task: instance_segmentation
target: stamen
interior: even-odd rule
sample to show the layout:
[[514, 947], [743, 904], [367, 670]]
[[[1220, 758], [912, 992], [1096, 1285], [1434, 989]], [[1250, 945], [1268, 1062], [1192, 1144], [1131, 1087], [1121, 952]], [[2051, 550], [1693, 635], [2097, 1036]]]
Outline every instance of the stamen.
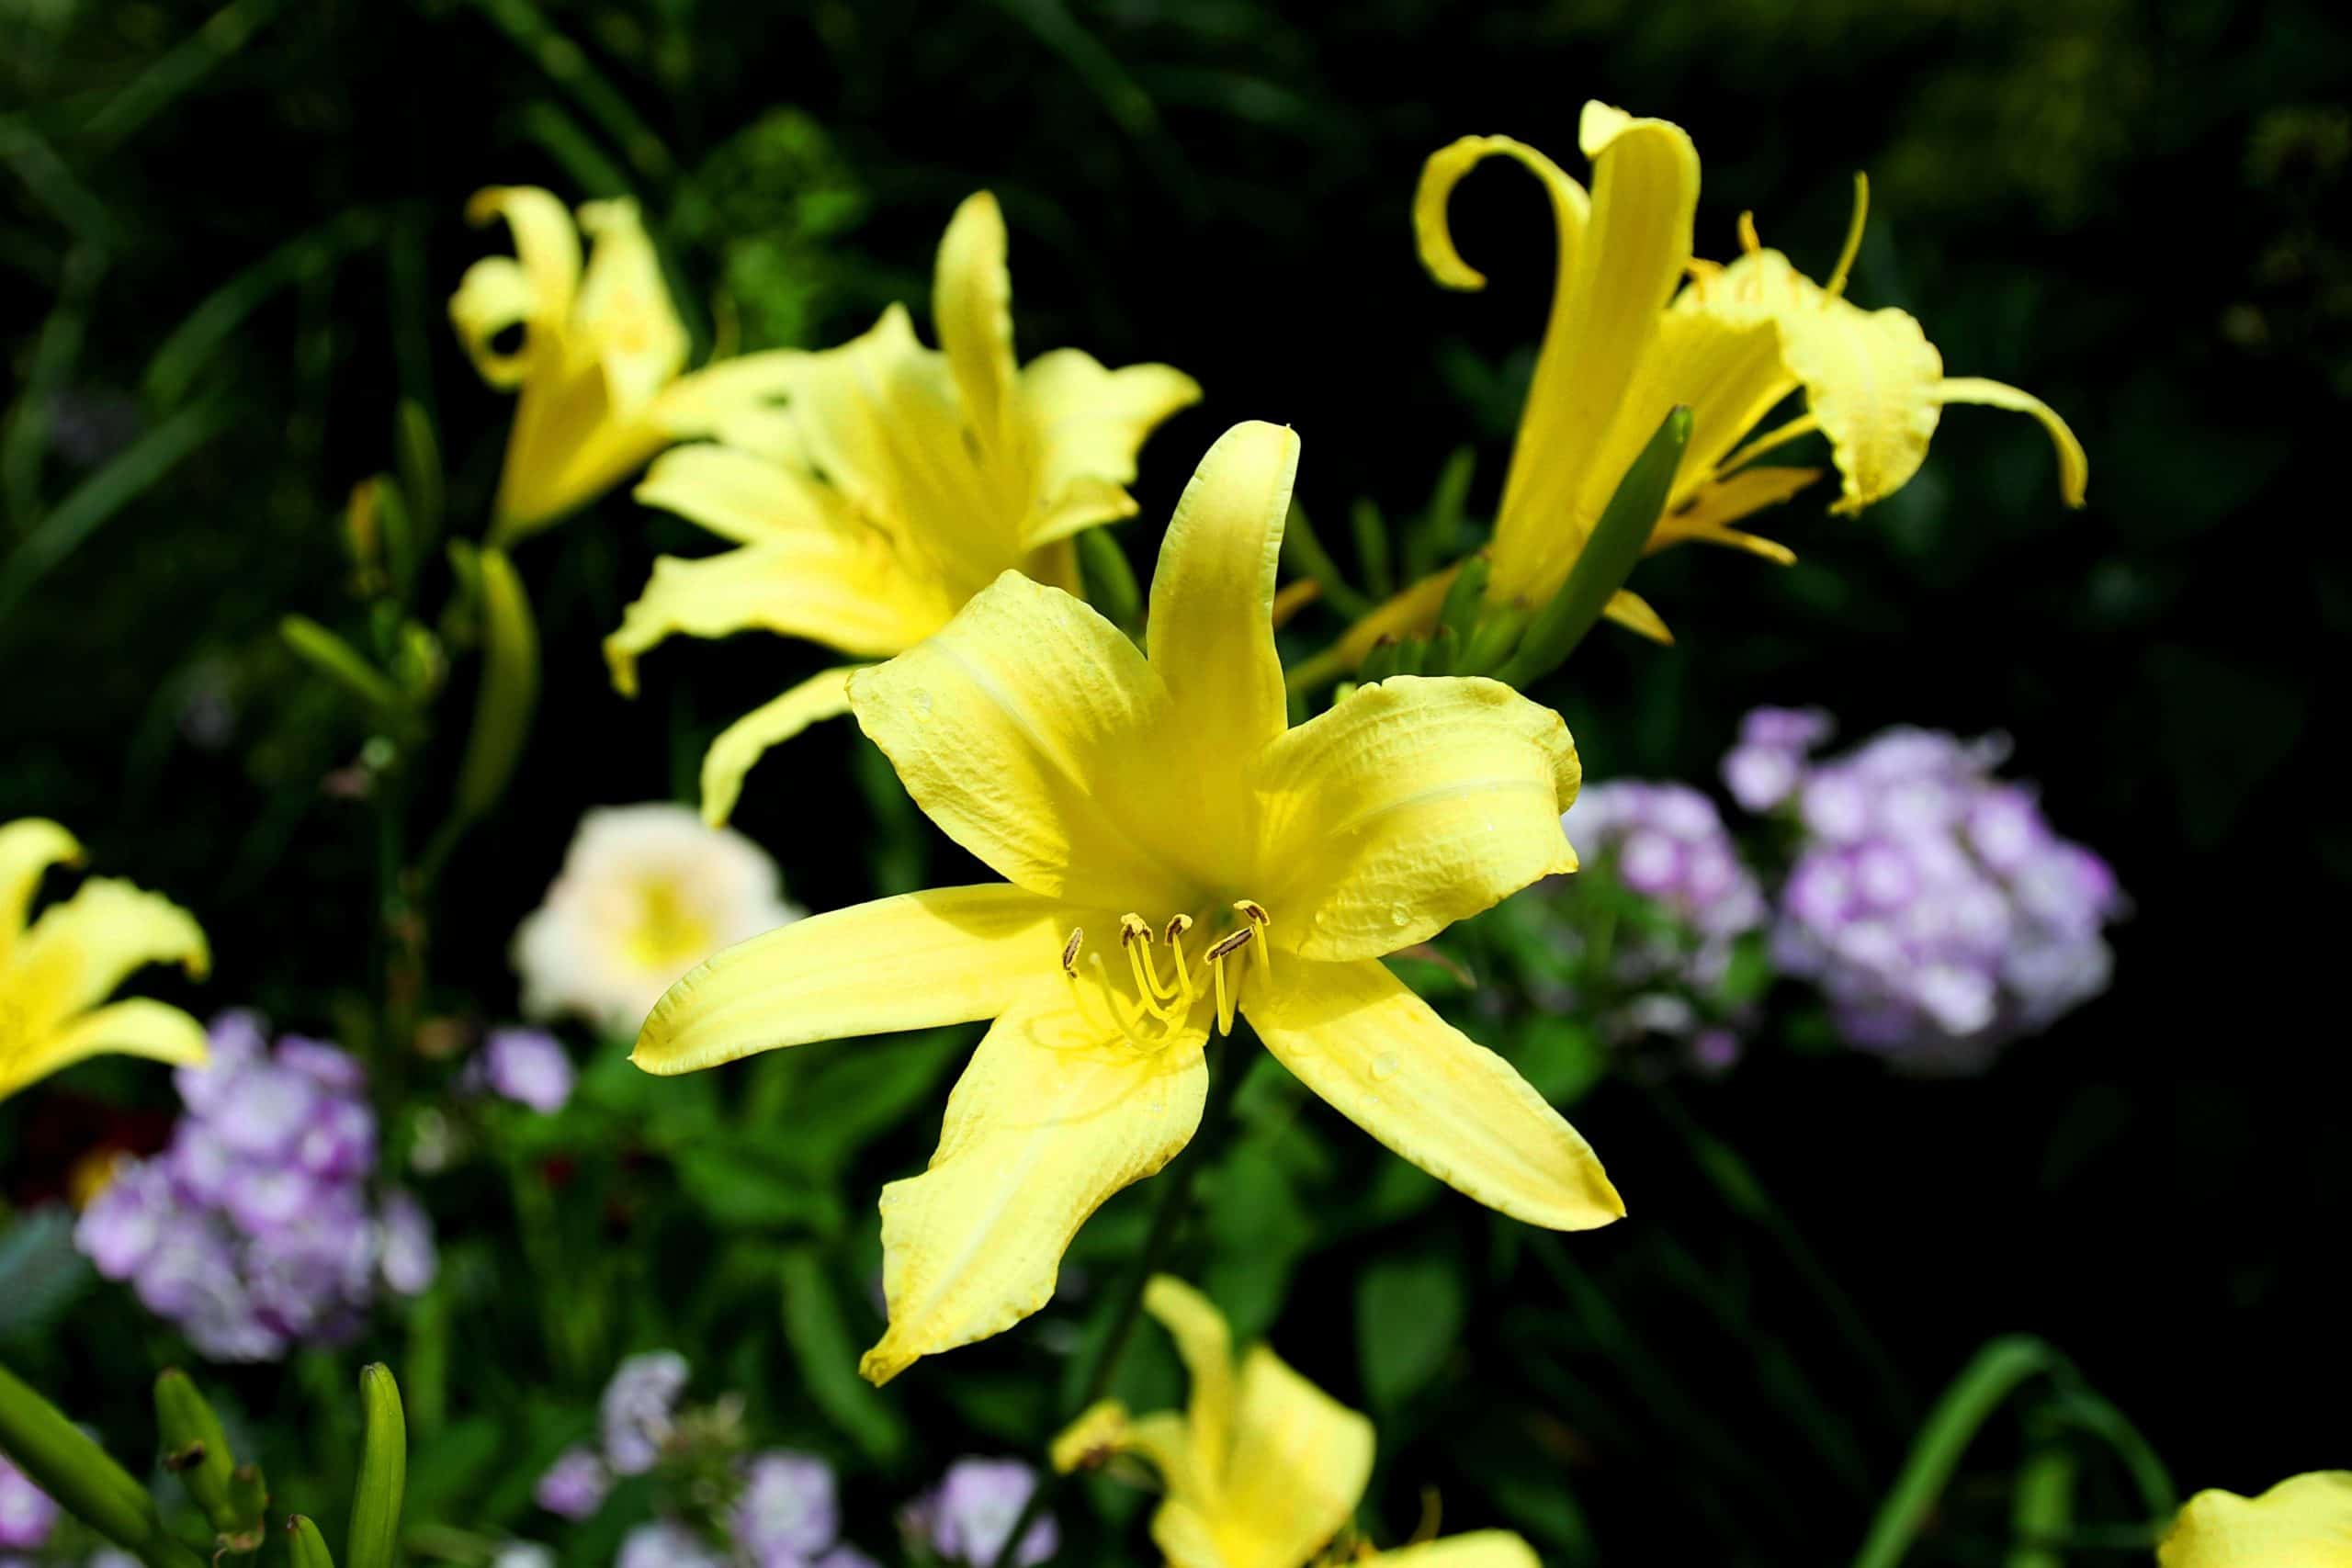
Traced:
[[1221, 1035], [1230, 1035], [1238, 990], [1228, 991], [1223, 960], [1249, 943], [1256, 933], [1255, 926], [1246, 926], [1221, 939], [1208, 950], [1206, 960], [1214, 979], [1218, 1029]]
[[1762, 249], [1752, 211], [1744, 211], [1738, 220], [1738, 235], [1744, 254], [1755, 254]]
[[1232, 932], [1214, 944], [1207, 952], [1206, 958], [1209, 963], [1216, 964], [1250, 942], [1255, 933], [1255, 928], [1242, 928]]
[[1101, 954], [1089, 954], [1089, 960], [1103, 990], [1103, 995], [1113, 1015], [1113, 1021], [1129, 1043], [1140, 1051], [1154, 1051], [1161, 1042], [1155, 1042], [1137, 1032], [1137, 1027], [1141, 1021], [1141, 1014], [1130, 1018], [1123, 1006], [1124, 1000], [1112, 987], [1107, 967]]
[[[1271, 925], [1271, 916], [1261, 904], [1247, 898], [1235, 901], [1233, 908], [1246, 917], [1262, 935]], [[1272, 984], [1273, 979], [1271, 957], [1271, 939], [1259, 942], [1254, 951], [1254, 956], [1268, 983]]]
[[1834, 298], [1842, 294], [1861, 243], [1869, 202], [1869, 186], [1866, 173], [1858, 171], [1855, 175], [1855, 204], [1847, 237], [1832, 275], [1825, 286], [1826, 293]]
[[1123, 944], [1132, 943], [1139, 941], [1147, 946], [1154, 940], [1151, 928], [1136, 915], [1131, 912], [1120, 916], [1121, 938]]
[[1179, 912], [1169, 919], [1162, 937], [1171, 947], [1175, 945], [1179, 938], [1191, 930], [1194, 922], [1190, 915]]
[[1077, 977], [1075, 963], [1082, 946], [1083, 935], [1082, 928], [1074, 927], [1061, 953], [1061, 965], [1067, 975], [1073, 978]]

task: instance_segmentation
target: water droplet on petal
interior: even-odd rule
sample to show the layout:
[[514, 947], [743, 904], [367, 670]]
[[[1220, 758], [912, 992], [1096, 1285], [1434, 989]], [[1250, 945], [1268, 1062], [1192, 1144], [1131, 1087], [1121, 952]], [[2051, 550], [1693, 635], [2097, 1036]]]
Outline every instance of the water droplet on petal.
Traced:
[[1399, 1066], [1395, 1054], [1384, 1053], [1375, 1058], [1371, 1065], [1371, 1075], [1375, 1081], [1384, 1081], [1394, 1076]]
[[910, 700], [918, 714], [927, 716], [932, 712], [933, 705], [933, 698], [927, 690], [919, 688], [911, 693]]
[[1410, 923], [1411, 914], [1407, 905], [1400, 901], [1391, 903], [1388, 912], [1391, 922], [1395, 927], [1403, 928]]

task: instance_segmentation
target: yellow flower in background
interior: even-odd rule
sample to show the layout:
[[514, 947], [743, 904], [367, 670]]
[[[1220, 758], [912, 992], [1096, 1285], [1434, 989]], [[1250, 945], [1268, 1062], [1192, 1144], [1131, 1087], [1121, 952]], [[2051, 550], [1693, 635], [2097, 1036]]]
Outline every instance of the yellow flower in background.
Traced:
[[[1544, 183], [1558, 231], [1558, 267], [1553, 302], [1494, 528], [1488, 598], [1542, 604], [1563, 585], [1620, 479], [1675, 405], [1690, 406], [1694, 426], [1650, 550], [1691, 539], [1733, 546], [1785, 564], [1791, 552], [1733, 525], [1806, 487], [1819, 469], [1753, 464], [1765, 452], [1816, 429], [1827, 438], [1842, 490], [1831, 511], [1852, 513], [1898, 490], [1921, 466], [1944, 404], [1984, 403], [2027, 412], [2042, 423], [2057, 448], [2062, 495], [2071, 506], [2083, 503], [2087, 459], [2066, 424], [2040, 400], [1996, 381], [1950, 378], [1917, 321], [1900, 310], [1862, 310], [1842, 294], [1861, 234], [1861, 196], [1844, 252], [1826, 286], [1809, 281], [1741, 220], [1743, 255], [1724, 266], [1693, 258], [1691, 243], [1701, 171], [1694, 145], [1679, 127], [1589, 102], [1581, 113], [1579, 143], [1595, 168], [1591, 195], [1540, 152], [1506, 137], [1466, 137], [1430, 157], [1414, 202], [1417, 240], [1424, 264], [1443, 286], [1476, 290], [1486, 279], [1458, 255], [1446, 221], [1447, 200], [1462, 175], [1491, 154], [1515, 158]], [[1422, 628], [1435, 611], [1450, 578], [1415, 585], [1350, 634], [1355, 658], [1381, 635]], [[1610, 617], [1659, 640], [1669, 640], [1661, 619], [1634, 593], [1619, 592]], [[1802, 389], [1806, 411], [1760, 436], [1751, 434], [1777, 404]]]
[[[1120, 1455], [1137, 1455], [1157, 1469], [1167, 1494], [1151, 1522], [1151, 1535], [1171, 1568], [1306, 1568], [1350, 1522], [1370, 1479], [1375, 1438], [1370, 1421], [1311, 1384], [1261, 1343], [1235, 1359], [1228, 1324], [1204, 1296], [1175, 1279], [1158, 1275], [1147, 1285], [1143, 1305], [1170, 1334], [1193, 1380], [1189, 1409], [1132, 1417], [1118, 1401], [1107, 1401], [1081, 1415], [1053, 1444], [1053, 1463], [1063, 1473]], [[1396, 1568], [1538, 1568], [1538, 1559], [1523, 1539], [1504, 1531], [1481, 1531], [1375, 1553], [1358, 1546], [1356, 1555], [1327, 1561], [1377, 1562]]]
[[[933, 302], [942, 350], [923, 347], [904, 308], [894, 304], [868, 333], [833, 351], [765, 355], [786, 406], [733, 411], [716, 429], [722, 444], [688, 446], [664, 456], [636, 491], [639, 501], [678, 513], [738, 545], [701, 559], [664, 558], [605, 647], [617, 687], [634, 693], [636, 658], [673, 633], [715, 638], [752, 627], [808, 638], [857, 657], [889, 657], [922, 641], [1007, 569], [1058, 587], [1077, 588], [1074, 537], [1081, 530], [1131, 515], [1137, 450], [1157, 424], [1200, 397], [1193, 378], [1161, 364], [1109, 369], [1079, 349], [1054, 350], [1020, 367], [1013, 346], [1006, 230], [995, 198], [982, 191], [956, 211], [938, 249]], [[847, 668], [816, 676], [741, 720], [715, 743], [704, 772], [704, 813], [715, 824], [729, 816], [744, 773], [763, 751], [817, 720], [846, 710]]]
[[205, 936], [189, 913], [162, 897], [117, 879], [92, 878], [28, 925], [27, 917], [43, 874], [53, 865], [79, 863], [82, 848], [63, 828], [44, 818], [22, 818], [0, 827], [0, 1100], [65, 1066], [101, 1053], [131, 1055], [179, 1065], [200, 1064], [207, 1055], [203, 1026], [183, 1010], [149, 999], [105, 1000], [132, 972], [151, 963], [176, 962], [200, 979], [209, 967]]
[[2199, 1492], [2184, 1506], [2157, 1549], [2160, 1568], [2352, 1568], [2352, 1472], [2310, 1472], [2286, 1480], [2252, 1500], [2220, 1489]]
[[[773, 355], [752, 355], [681, 377], [689, 344], [633, 201], [594, 201], [578, 209], [578, 225], [553, 194], [531, 186], [482, 189], [469, 202], [468, 219], [478, 225], [503, 218], [513, 236], [515, 255], [482, 257], [469, 269], [449, 303], [451, 320], [479, 372], [492, 387], [519, 391], [496, 502], [493, 541], [506, 545], [591, 502], [676, 440], [705, 434], [730, 410], [763, 397]], [[501, 334], [520, 327], [520, 343], [509, 351], [495, 345]], [[582, 233], [594, 243], [583, 268]]]
[[926, 641], [848, 682], [854, 713], [933, 821], [1007, 881], [899, 896], [818, 916], [722, 953], [673, 987], [646, 1022], [633, 1059], [651, 1072], [680, 1073], [815, 1040], [993, 1019], [952, 1097], [929, 1171], [888, 1187], [881, 1201], [889, 1328], [862, 1366], [879, 1383], [927, 1355], [998, 1333], [1046, 1303], [1067, 1243], [1102, 1201], [1163, 1165], [1191, 1139], [1204, 1110], [1205, 1038], [1245, 1014], [1269, 1049], [1317, 1094], [1397, 1153], [1493, 1209], [1552, 1229], [1596, 1227], [1622, 1215], [1622, 1203], [1584, 1140], [1504, 1061], [1448, 1025], [1378, 961], [1576, 862], [1558, 823], [1579, 782], [1576, 752], [1559, 717], [1491, 680], [1407, 677], [1375, 684], [1292, 730], [1269, 616], [1298, 446], [1287, 429], [1244, 423], [1209, 451], [1175, 510], [1151, 587], [1146, 651], [1071, 594], [1007, 571]]

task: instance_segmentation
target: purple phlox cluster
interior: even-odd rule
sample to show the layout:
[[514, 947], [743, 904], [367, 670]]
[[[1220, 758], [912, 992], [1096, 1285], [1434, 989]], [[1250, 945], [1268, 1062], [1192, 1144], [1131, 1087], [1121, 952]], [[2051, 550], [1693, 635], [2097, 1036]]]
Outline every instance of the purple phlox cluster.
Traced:
[[2006, 1041], [2041, 1029], [2107, 987], [2113, 961], [2103, 930], [2126, 910], [2114, 872], [2093, 852], [2053, 832], [2030, 786], [1995, 777], [2007, 746], [1904, 726], [1884, 731], [1844, 756], [1815, 763], [1805, 759], [1817, 736], [1794, 747], [1799, 776], [1778, 802], [1792, 805], [1804, 841], [1782, 890], [1773, 937], [1773, 961], [1782, 972], [1811, 979], [1827, 994], [1837, 1028], [1849, 1043], [1917, 1069], [1975, 1070]]
[[430, 1222], [411, 1196], [395, 1190], [378, 1202], [369, 1190], [377, 1162], [378, 1130], [360, 1063], [334, 1044], [292, 1035], [272, 1043], [258, 1015], [237, 1010], [220, 1015], [209, 1029], [211, 1058], [204, 1066], [177, 1068], [174, 1077], [186, 1108], [164, 1153], [125, 1168], [88, 1206], [76, 1227], [76, 1245], [107, 1278], [130, 1281], [147, 1308], [175, 1324], [204, 1356], [234, 1362], [277, 1359], [297, 1345], [337, 1343], [356, 1333], [379, 1283], [404, 1296], [428, 1289], [437, 1267]]
[[0, 1552], [37, 1550], [46, 1544], [60, 1515], [59, 1506], [10, 1462], [6, 1454], [0, 1454]]
[[561, 1043], [545, 1031], [518, 1027], [492, 1030], [464, 1076], [468, 1087], [489, 1092], [544, 1114], [554, 1114], [567, 1104], [576, 1081], [576, 1068]]
[[1612, 988], [1634, 993], [1605, 1021], [1614, 1032], [1626, 1036], [1658, 1036], [1680, 1041], [1695, 1066], [1720, 1072], [1736, 1061], [1750, 1007], [1718, 1003], [1714, 995], [1725, 980], [1737, 942], [1766, 926], [1770, 907], [1712, 799], [1694, 788], [1673, 783], [1614, 781], [1586, 788], [1562, 822], [1589, 874], [1607, 874], [1672, 918], [1668, 931], [1619, 929], [1611, 942], [1608, 981]]
[[[1019, 1460], [965, 1457], [951, 1463], [938, 1485], [906, 1506], [900, 1519], [902, 1530], [946, 1561], [978, 1567], [995, 1562], [1037, 1484], [1036, 1472]], [[1049, 1514], [1037, 1519], [1023, 1535], [1012, 1561], [1025, 1567], [1051, 1561], [1060, 1546], [1057, 1524]]]
[[839, 1540], [840, 1515], [834, 1472], [824, 1460], [813, 1454], [778, 1450], [755, 1454], [744, 1466], [744, 1485], [729, 1521], [739, 1561], [752, 1568], [875, 1568], [870, 1558]]
[[651, 1470], [674, 1426], [675, 1408], [690, 1374], [687, 1361], [677, 1351], [659, 1350], [632, 1355], [618, 1364], [599, 1402], [604, 1460], [616, 1475], [635, 1475]]
[[1824, 710], [1768, 707], [1752, 709], [1743, 719], [1736, 745], [1724, 757], [1722, 777], [1734, 800], [1746, 811], [1759, 813], [1773, 809], [1791, 797], [1804, 776], [1807, 755], [1832, 734], [1834, 723]]

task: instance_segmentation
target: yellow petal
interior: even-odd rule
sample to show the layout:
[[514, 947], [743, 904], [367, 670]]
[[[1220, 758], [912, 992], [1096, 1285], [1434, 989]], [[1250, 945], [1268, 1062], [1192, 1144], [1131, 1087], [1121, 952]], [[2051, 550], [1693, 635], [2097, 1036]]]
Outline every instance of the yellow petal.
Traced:
[[199, 1066], [207, 1056], [207, 1037], [202, 1025], [183, 1010], [146, 998], [130, 998], [79, 1015], [56, 1032], [34, 1040], [13, 1055], [0, 1051], [0, 1100], [28, 1084], [82, 1060], [102, 1054], [122, 1054], [183, 1066]]
[[884, 664], [858, 671], [849, 681], [852, 707], [863, 730], [886, 752], [916, 803], [953, 839], [1006, 878], [1042, 896], [1101, 908], [1181, 907], [1180, 894], [1143, 835], [1146, 822], [1173, 813], [1180, 784], [1145, 740], [1161, 728], [1168, 699], [1158, 677], [1129, 640], [1081, 601], [1008, 571], [933, 636]]
[[968, 421], [986, 446], [1000, 446], [1017, 371], [1012, 333], [1006, 228], [994, 195], [984, 190], [966, 198], [954, 215], [938, 248], [933, 286], [933, 318]]
[[[467, 209], [468, 221], [479, 227], [503, 218], [512, 235], [517, 265], [527, 293], [527, 319], [534, 333], [559, 337], [569, 322], [582, 272], [580, 240], [570, 213], [553, 194], [537, 187], [487, 187], [470, 198]], [[536, 352], [559, 346], [552, 341], [529, 345]]]
[[857, 666], [845, 666], [825, 671], [799, 683], [728, 727], [707, 749], [701, 769], [701, 810], [705, 821], [714, 827], [725, 826], [735, 807], [746, 774], [766, 751], [785, 742], [812, 724], [849, 711], [847, 681]]
[[777, 403], [805, 374], [810, 355], [799, 350], [769, 350], [713, 363], [668, 383], [648, 407], [645, 415], [675, 441], [712, 438], [774, 461], [787, 462], [804, 472], [810, 467], [806, 446], [798, 426]]
[[512, 353], [499, 353], [492, 344], [500, 333], [531, 320], [535, 300], [526, 274], [512, 257], [493, 256], [478, 259], [468, 269], [449, 302], [449, 314], [462, 345], [487, 384], [503, 390], [519, 387], [530, 370], [529, 337]]
[[44, 818], [26, 818], [0, 826], [0, 963], [5, 963], [11, 948], [24, 929], [27, 913], [46, 872], [53, 865], [79, 863], [83, 852], [78, 841], [62, 826]]
[[861, 1361], [862, 1374], [880, 1385], [920, 1359], [1001, 1332], [1045, 1305], [1053, 1294], [1061, 1256], [1080, 1224], [1113, 1193], [1157, 1171], [1190, 1140], [1202, 1114], [1206, 1080], [1200, 1031], [1189, 1031], [1159, 1051], [1142, 1054], [1118, 1035], [1104, 1040], [1085, 1020], [1058, 977], [1003, 1016], [983, 1039], [950, 1097], [938, 1148], [924, 1174], [888, 1184], [881, 1198], [888, 1330]]
[[1541, 1560], [1523, 1539], [1508, 1531], [1490, 1530], [1469, 1533], [1378, 1553], [1369, 1561], [1385, 1568], [1541, 1568]]
[[1203, 758], [1244, 765], [1284, 730], [1287, 722], [1283, 672], [1271, 626], [1279, 551], [1299, 457], [1299, 438], [1285, 427], [1253, 421], [1232, 427], [1207, 452], [1183, 492], [1163, 541], [1151, 588], [1146, 637], [1150, 660], [1181, 711], [1181, 722]]
[[1369, 1480], [1375, 1438], [1370, 1421], [1316, 1387], [1262, 1345], [1249, 1350], [1240, 1367], [1233, 1442], [1222, 1479], [1222, 1507], [1213, 1520], [1226, 1568], [1298, 1568], [1350, 1520]]
[[642, 407], [684, 367], [688, 351], [687, 333], [677, 317], [657, 255], [632, 200], [614, 199], [585, 204], [579, 210], [580, 228], [594, 242], [581, 283], [574, 316], [575, 327], [608, 378], [614, 408], [626, 413]]
[[1553, 209], [1559, 261], [1554, 305], [1564, 295], [1569, 263], [1581, 244], [1591, 204], [1583, 187], [1544, 153], [1510, 137], [1465, 136], [1429, 157], [1421, 173], [1414, 199], [1413, 219], [1418, 250], [1422, 263], [1442, 287], [1471, 291], [1484, 288], [1487, 277], [1462, 259], [1453, 241], [1446, 214], [1451, 194], [1462, 177], [1486, 157], [1498, 153], [1518, 160], [1543, 183]]
[[1012, 886], [990, 885], [930, 890], [876, 900], [794, 922], [727, 948], [671, 986], [642, 1027], [631, 1060], [647, 1071], [666, 1076], [698, 1070], [763, 1051], [824, 1040], [923, 1028], [995, 1017], [1042, 979], [1058, 977], [1057, 954], [1071, 920], [1057, 907]]
[[1981, 404], [2025, 413], [2041, 423], [2052, 440], [2059, 459], [2061, 491], [2067, 505], [2079, 507], [2085, 504], [2087, 479], [2087, 456], [2067, 424], [2048, 404], [2022, 390], [1999, 382], [1975, 378], [1945, 378], [1935, 390], [1940, 402]]
[[817, 531], [854, 536], [858, 529], [837, 491], [787, 465], [727, 446], [700, 443], [673, 449], [655, 461], [633, 493], [639, 503], [673, 512], [738, 543], [753, 543]]
[[1413, 945], [1547, 874], [1572, 871], [1577, 863], [1559, 823], [1579, 787], [1580, 769], [1573, 743], [1558, 715], [1486, 678], [1397, 677], [1363, 689], [1282, 738], [1267, 753], [1260, 784], [1265, 800], [1265, 864], [1277, 890], [1258, 896], [1276, 915], [1275, 939], [1317, 960], [1369, 958]]
[[1560, 581], [1595, 518], [1582, 500], [1595, 486], [1613, 489], [1614, 476], [1600, 473], [1607, 452], [1648, 440], [1664, 411], [1611, 444], [1617, 423], [1642, 423], [1628, 413], [1628, 392], [1660, 329], [1662, 312], [1687, 272], [1699, 184], [1699, 160], [1687, 134], [1668, 121], [1634, 118], [1600, 104], [1586, 105], [1579, 141], [1596, 167], [1587, 232], [1566, 265], [1538, 361], [1496, 523], [1492, 593], [1539, 596]]
[[1136, 479], [1137, 451], [1155, 428], [1170, 415], [1200, 400], [1201, 389], [1192, 378], [1165, 365], [1147, 364], [1109, 370], [1083, 351], [1064, 348], [1043, 355], [1020, 372], [1020, 401], [1035, 468], [1035, 502], [1023, 534], [1032, 547], [1102, 523], [1134, 514], [1136, 503], [1124, 488]]
[[878, 540], [856, 540], [828, 533], [808, 532], [697, 558], [658, 558], [641, 595], [626, 609], [621, 626], [605, 639], [605, 650], [616, 689], [634, 695], [638, 658], [673, 634], [716, 638], [751, 628], [805, 637], [852, 655], [885, 657], [915, 643], [945, 622], [950, 608], [926, 581], [898, 571]]
[[1159, 1275], [1148, 1282], [1142, 1306], [1169, 1332], [1190, 1375], [1192, 1389], [1187, 1409], [1194, 1463], [1202, 1474], [1215, 1474], [1221, 1468], [1234, 1429], [1235, 1367], [1229, 1325], [1213, 1303], [1197, 1291], [1171, 1276]]
[[1102, 1456], [1127, 1451], [1132, 1420], [1123, 1401], [1106, 1398], [1087, 1408], [1055, 1438], [1048, 1449], [1049, 1461], [1056, 1472], [1065, 1474], [1099, 1461]]
[[1672, 646], [1674, 638], [1663, 620], [1647, 602], [1631, 591], [1618, 590], [1604, 607], [1604, 615], [1611, 621], [1664, 646]]
[[96, 878], [85, 882], [72, 897], [48, 908], [25, 933], [17, 952], [9, 983], [17, 1026], [31, 1036], [62, 1026], [67, 1019], [101, 1002], [135, 971], [152, 963], [177, 963], [194, 978], [209, 971], [209, 953], [204, 934], [189, 912], [162, 896], [119, 879]]
[[1778, 327], [1771, 321], [1724, 315], [1690, 307], [1695, 290], [1688, 289], [1660, 321], [1658, 334], [1629, 395], [1630, 407], [1587, 485], [1583, 503], [1596, 518], [1617, 482], [1671, 409], [1679, 405], [1691, 410], [1692, 425], [1669, 504], [1681, 502], [1710, 478], [1758, 422], [1798, 388], [1796, 378], [1783, 365]]
[[2352, 1472], [2310, 1472], [2284, 1481], [2252, 1500], [2222, 1490], [2197, 1493], [2182, 1509], [2157, 1550], [2160, 1568], [2352, 1568]]
[[1832, 511], [1854, 513], [1902, 487], [1922, 464], [1938, 421], [1943, 362], [1916, 319], [1898, 310], [1865, 310], [1802, 276], [1780, 252], [1759, 249], [1741, 256], [1714, 276], [1692, 283], [1688, 308], [1732, 323], [1770, 321], [1779, 330], [1783, 365], [1806, 389], [1808, 412], [1829, 440], [1841, 479], [1841, 497]]
[[1243, 1007], [1269, 1049], [1314, 1092], [1386, 1146], [1478, 1201], [1525, 1223], [1563, 1230], [1593, 1228], [1623, 1217], [1624, 1207], [1589, 1145], [1506, 1061], [1454, 1030], [1375, 960], [1341, 964], [1287, 963], [1278, 984], [1246, 993]]
[[1766, 508], [1784, 502], [1821, 477], [1822, 469], [1756, 466], [1703, 484], [1685, 504], [1662, 515], [1645, 549], [1651, 553], [1682, 542], [1708, 542], [1745, 549], [1782, 565], [1792, 564], [1795, 553], [1776, 542], [1732, 528], [1730, 524]]
[[1358, 621], [1345, 633], [1335, 649], [1346, 669], [1354, 669], [1383, 637], [1417, 635], [1430, 629], [1459, 570], [1458, 565], [1442, 570], [1403, 590]]

